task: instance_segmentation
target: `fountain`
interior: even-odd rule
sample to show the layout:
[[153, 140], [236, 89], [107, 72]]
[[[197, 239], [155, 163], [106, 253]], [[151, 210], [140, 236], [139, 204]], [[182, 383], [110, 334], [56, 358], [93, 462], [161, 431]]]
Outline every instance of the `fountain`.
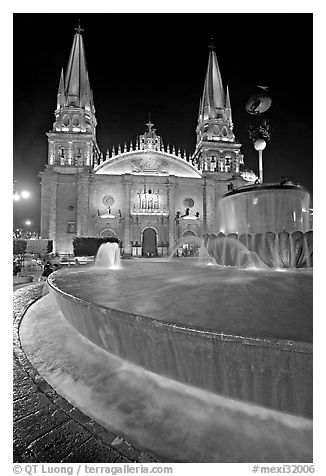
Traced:
[[[137, 260], [127, 260], [120, 266], [119, 245], [111, 242], [101, 245], [93, 268], [51, 274], [48, 280], [51, 292], [55, 298], [64, 317], [82, 336], [109, 354], [158, 375], [227, 399], [227, 408], [247, 414], [242, 404], [250, 404], [259, 412], [271, 411], [279, 424], [272, 443], [279, 445], [279, 434], [288, 430], [284, 418], [284, 414], [293, 414], [299, 427], [305, 419], [312, 417], [312, 233], [308, 228], [306, 211], [309, 207], [307, 192], [302, 187], [257, 185], [227, 194], [221, 199], [215, 222], [221, 233], [208, 235], [202, 240], [197, 260], [180, 257], [166, 261], [145, 263]], [[254, 424], [258, 436], [264, 440], [263, 413]], [[310, 444], [299, 432], [293, 438], [293, 445]], [[190, 240], [186, 236], [178, 244], [176, 250]], [[199, 246], [199, 238], [193, 238], [193, 245]], [[119, 273], [111, 272], [119, 267]], [[280, 268], [287, 272], [279, 273]]]
[[216, 219], [217, 234], [213, 234], [205, 236], [205, 246], [208, 252], [215, 260], [217, 264], [232, 266], [251, 266], [278, 268], [312, 268], [312, 232], [309, 228], [309, 219], [310, 197], [309, 192], [303, 187], [288, 181], [280, 184], [260, 184], [252, 186], [242, 187], [227, 193], [222, 197], [217, 208]]
[[93, 343], [113, 354], [154, 372], [219, 394], [242, 400], [247, 400], [263, 406], [304, 416], [311, 416], [312, 407], [310, 367], [311, 363], [310, 346], [312, 338], [311, 308], [312, 304], [311, 271], [307, 270], [277, 273], [266, 266], [260, 270], [247, 268], [208, 266], [178, 258], [171, 262], [159, 263], [138, 263], [126, 261], [119, 274], [93, 269], [51, 275], [49, 283], [64, 316], [77, 330]]
[[96, 255], [95, 262], [95, 268], [116, 269], [120, 269], [121, 267], [120, 254], [120, 250], [118, 240], [113, 238], [105, 243], [101, 244]]

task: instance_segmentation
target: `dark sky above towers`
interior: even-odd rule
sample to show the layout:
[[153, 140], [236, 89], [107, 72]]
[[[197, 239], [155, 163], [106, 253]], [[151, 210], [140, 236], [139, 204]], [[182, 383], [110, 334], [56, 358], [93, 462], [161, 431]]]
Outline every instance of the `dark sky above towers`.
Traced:
[[224, 86], [229, 85], [235, 136], [242, 145], [246, 165], [258, 173], [258, 157], [248, 136], [247, 127], [251, 120], [245, 109], [246, 101], [259, 85], [270, 86], [273, 101], [268, 116], [274, 133], [264, 153], [264, 179], [268, 182], [279, 181], [281, 176], [287, 176], [312, 190], [313, 155], [312, 142], [312, 14], [95, 14], [14, 14], [13, 60], [14, 86], [13, 106], [14, 120], [13, 128], [14, 176], [20, 186], [31, 190], [32, 198], [14, 209], [15, 226], [21, 226], [25, 218], [31, 219], [37, 230], [39, 221], [40, 191], [38, 173], [47, 164], [47, 138], [45, 133], [52, 129], [61, 67], [66, 68], [76, 26], [80, 17], [91, 86], [93, 90], [98, 124], [97, 133], [98, 144], [103, 153], [114, 145], [134, 142], [138, 134], [143, 133], [150, 112], [152, 121], [164, 142], [190, 152], [194, 151], [196, 137], [195, 133], [199, 103], [202, 92], [207, 65], [209, 39], [214, 35], [217, 56]]

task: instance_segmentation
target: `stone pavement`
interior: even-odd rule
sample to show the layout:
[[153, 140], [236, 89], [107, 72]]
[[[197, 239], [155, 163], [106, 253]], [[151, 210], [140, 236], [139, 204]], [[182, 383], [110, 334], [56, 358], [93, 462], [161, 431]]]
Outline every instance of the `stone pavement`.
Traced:
[[57, 393], [40, 375], [27, 358], [22, 348], [19, 336], [19, 329], [20, 323], [28, 307], [41, 296], [44, 283], [36, 283], [17, 289], [14, 293], [14, 351], [13, 374], [13, 396], [14, 416], [13, 433], [14, 437], [13, 448], [13, 462], [17, 463], [32, 462], [57, 463], [61, 462], [96, 463], [123, 463], [138, 462], [147, 463], [163, 461], [152, 455], [134, 447], [124, 439], [103, 427], [84, 414]]

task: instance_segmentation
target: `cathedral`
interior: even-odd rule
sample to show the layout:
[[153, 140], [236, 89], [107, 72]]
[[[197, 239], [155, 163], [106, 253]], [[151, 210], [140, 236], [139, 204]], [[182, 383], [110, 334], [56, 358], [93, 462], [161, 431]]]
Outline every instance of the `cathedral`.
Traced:
[[191, 248], [195, 236], [199, 238], [208, 233], [217, 233], [221, 231], [216, 216], [217, 203], [228, 190], [253, 183], [257, 178], [253, 172], [245, 168], [241, 147], [234, 134], [229, 89], [224, 90], [216, 54], [212, 47], [209, 53], [208, 64], [199, 111], [196, 132], [197, 138], [195, 150], [191, 156], [165, 144], [149, 119], [143, 134], [133, 143], [126, 138], [124, 147], [113, 148], [104, 154], [100, 151], [96, 137], [96, 119], [94, 102], [87, 69], [82, 35], [79, 27], [75, 34], [66, 72], [61, 71], [53, 128], [48, 134], [48, 163], [40, 174], [41, 182], [41, 237], [53, 240], [53, 251], [60, 254], [73, 254], [73, 237], [117, 237], [124, 256], [165, 256], [174, 251], [180, 242]]

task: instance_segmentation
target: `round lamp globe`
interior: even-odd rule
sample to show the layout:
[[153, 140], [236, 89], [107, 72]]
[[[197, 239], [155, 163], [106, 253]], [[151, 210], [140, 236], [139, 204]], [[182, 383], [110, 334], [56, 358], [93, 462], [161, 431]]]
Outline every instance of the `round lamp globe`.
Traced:
[[262, 139], [257, 139], [259, 140], [256, 140], [254, 144], [254, 148], [258, 151], [261, 151], [265, 149], [266, 145], [266, 141]]

